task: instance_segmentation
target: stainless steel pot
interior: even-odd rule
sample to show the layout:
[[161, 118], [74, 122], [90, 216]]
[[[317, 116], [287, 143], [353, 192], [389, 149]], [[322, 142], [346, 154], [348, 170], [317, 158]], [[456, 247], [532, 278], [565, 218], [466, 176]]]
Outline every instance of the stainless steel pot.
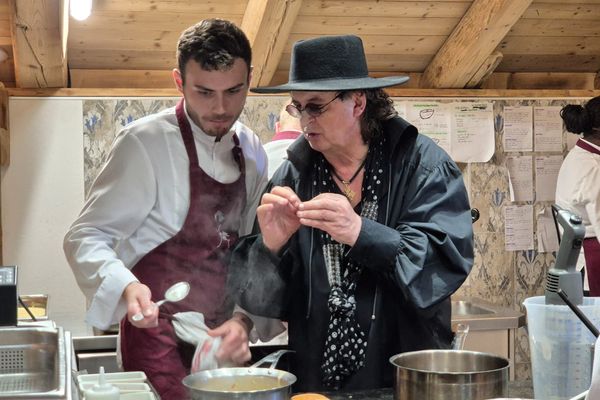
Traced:
[[[248, 400], [289, 400], [291, 396], [291, 385], [296, 382], [296, 376], [286, 371], [278, 370], [274, 368], [280, 357], [290, 350], [280, 350], [267, 356], [251, 366], [243, 368], [221, 368], [203, 371], [186, 376], [182, 382], [187, 387], [192, 400], [218, 400], [225, 399]], [[258, 366], [266, 363], [270, 364], [270, 368], [258, 368]]]
[[390, 358], [390, 362], [395, 366], [394, 389], [394, 400], [420, 400], [424, 399], [435, 400], [474, 400], [507, 397], [508, 393], [508, 376], [509, 360], [492, 354], [478, 352], [458, 350], [424, 350], [399, 354]]

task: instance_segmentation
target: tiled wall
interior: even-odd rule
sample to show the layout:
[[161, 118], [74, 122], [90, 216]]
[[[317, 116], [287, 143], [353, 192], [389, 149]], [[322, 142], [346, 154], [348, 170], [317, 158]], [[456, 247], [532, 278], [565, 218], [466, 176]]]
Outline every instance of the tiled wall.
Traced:
[[[479, 209], [481, 216], [474, 226], [475, 236], [475, 265], [469, 277], [457, 293], [458, 296], [482, 298], [495, 304], [523, 311], [522, 303], [525, 298], [542, 294], [547, 269], [556, 261], [554, 253], [539, 253], [535, 250], [511, 252], [504, 251], [504, 230], [503, 207], [510, 204], [507, 173], [505, 166], [506, 155], [502, 147], [503, 123], [503, 106], [531, 105], [538, 106], [558, 106], [566, 104], [567, 100], [534, 99], [516, 100], [493, 99], [496, 142], [496, 152], [488, 163], [461, 164], [473, 207]], [[83, 100], [85, 183], [86, 192], [105, 159], [118, 128], [140, 117], [174, 105], [177, 98], [162, 99], [117, 99]], [[240, 119], [258, 134], [263, 142], [267, 142], [273, 134], [277, 114], [288, 98], [284, 96], [250, 96]], [[519, 329], [517, 336], [515, 368], [517, 379], [528, 379], [531, 375], [528, 340], [525, 329]], [[552, 202], [533, 202], [535, 213]], [[563, 133], [563, 153], [567, 154], [566, 133]], [[536, 151], [525, 153], [510, 153], [510, 155], [537, 155]], [[571, 103], [583, 101], [570, 99]], [[453, 100], [440, 99], [441, 102]], [[470, 101], [481, 99], [463, 99]]]

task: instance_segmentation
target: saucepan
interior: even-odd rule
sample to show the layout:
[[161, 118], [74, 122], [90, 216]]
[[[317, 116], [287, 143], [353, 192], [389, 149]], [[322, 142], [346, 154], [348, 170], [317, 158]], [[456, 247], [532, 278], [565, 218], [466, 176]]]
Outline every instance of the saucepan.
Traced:
[[[250, 367], [226, 368], [220, 368], [198, 372], [185, 377], [182, 382], [187, 388], [192, 400], [218, 400], [225, 399], [248, 400], [289, 400], [291, 396], [291, 385], [296, 382], [296, 376], [286, 371], [274, 369], [281, 355], [291, 350], [280, 350], [268, 355]], [[269, 368], [259, 368], [263, 364], [270, 364]]]
[[394, 387], [394, 400], [415, 400], [419, 399], [444, 400], [474, 400], [507, 397], [508, 393], [508, 376], [509, 360], [489, 353], [460, 350], [423, 350], [399, 354], [391, 357], [390, 362], [395, 366]]

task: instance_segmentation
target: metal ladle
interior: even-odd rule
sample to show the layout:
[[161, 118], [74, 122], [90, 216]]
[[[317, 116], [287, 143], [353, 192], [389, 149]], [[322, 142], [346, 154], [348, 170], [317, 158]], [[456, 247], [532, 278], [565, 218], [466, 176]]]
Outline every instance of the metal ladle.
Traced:
[[[165, 298], [155, 303], [156, 306], [159, 307], [166, 302], [177, 302], [182, 300], [188, 296], [190, 290], [190, 286], [188, 282], [178, 282], [168, 288], [165, 292]], [[142, 313], [138, 313], [132, 316], [132, 321], [141, 321], [144, 317]]]

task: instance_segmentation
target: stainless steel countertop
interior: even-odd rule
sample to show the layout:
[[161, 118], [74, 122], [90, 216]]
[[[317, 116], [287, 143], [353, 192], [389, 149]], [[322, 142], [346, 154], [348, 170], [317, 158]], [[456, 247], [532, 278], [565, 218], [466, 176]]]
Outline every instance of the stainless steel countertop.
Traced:
[[473, 298], [459, 298], [452, 297], [453, 310], [452, 319], [452, 323], [464, 323], [468, 324], [470, 330], [498, 330], [519, 328], [526, 325], [526, 318], [524, 314], [515, 310], [493, 304], [481, 299]]

